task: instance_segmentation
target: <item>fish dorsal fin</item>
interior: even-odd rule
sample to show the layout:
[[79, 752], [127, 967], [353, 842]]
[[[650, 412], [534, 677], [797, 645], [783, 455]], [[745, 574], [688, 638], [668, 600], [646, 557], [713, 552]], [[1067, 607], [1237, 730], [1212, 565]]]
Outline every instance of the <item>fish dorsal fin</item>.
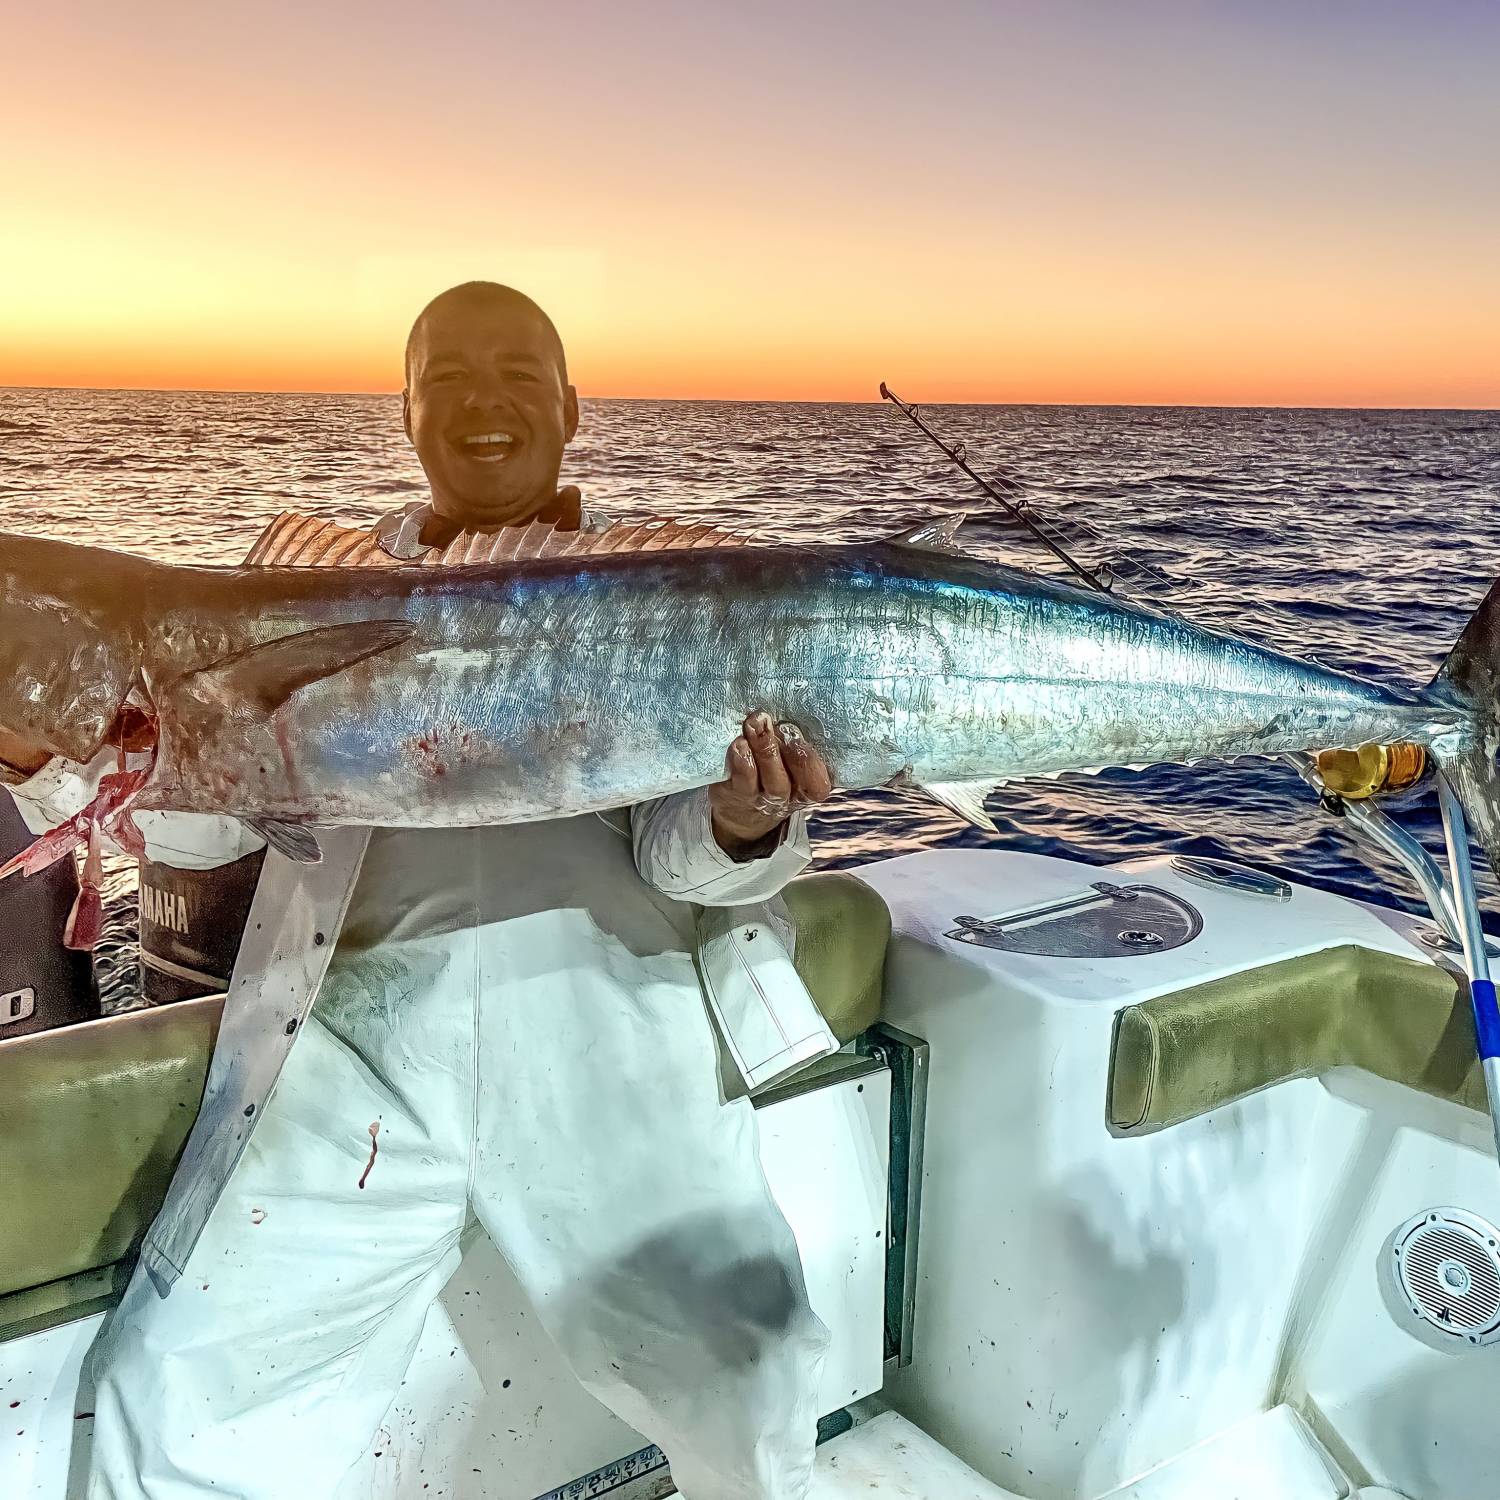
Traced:
[[937, 551], [958, 552], [963, 550], [956, 541], [956, 534], [966, 518], [966, 512], [958, 511], [947, 515], [931, 518], [890, 538], [890, 544]]
[[381, 549], [375, 531], [352, 528], [296, 512], [284, 512], [268, 525], [245, 558], [245, 566], [279, 567], [412, 565], [475, 566], [558, 557], [581, 557], [615, 553], [738, 547], [751, 542], [750, 535], [706, 523], [693, 523], [661, 518], [615, 523], [601, 529], [561, 529], [550, 523], [533, 522], [523, 527], [507, 527], [493, 533], [462, 532], [443, 548], [433, 547], [413, 559], [394, 558]]
[[280, 514], [265, 528], [245, 559], [245, 566], [282, 567], [399, 565], [401, 560], [382, 552], [373, 530], [350, 527], [316, 517], [289, 511]]
[[603, 554], [687, 550], [743, 546], [751, 540], [750, 535], [707, 524], [655, 518], [637, 522], [619, 522], [600, 530], [580, 529], [566, 530], [544, 522], [533, 522], [524, 527], [508, 527], [491, 534], [463, 533], [444, 548], [430, 550], [423, 558], [424, 563], [445, 566], [509, 563], [549, 558], [598, 556]]

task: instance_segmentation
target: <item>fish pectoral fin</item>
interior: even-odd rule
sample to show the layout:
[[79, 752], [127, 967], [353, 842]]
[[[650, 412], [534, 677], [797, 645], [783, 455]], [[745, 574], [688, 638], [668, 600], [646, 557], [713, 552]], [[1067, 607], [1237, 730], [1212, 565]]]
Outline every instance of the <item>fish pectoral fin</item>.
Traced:
[[248, 817], [241, 820], [245, 826], [264, 839], [268, 845], [295, 862], [307, 864], [321, 863], [324, 854], [313, 830], [303, 825], [292, 824], [265, 819]]
[[949, 514], [929, 519], [890, 538], [888, 543], [932, 551], [959, 552], [963, 550], [956, 541], [956, 534], [966, 518], [966, 512], [958, 511]]
[[920, 784], [918, 789], [974, 826], [991, 833], [999, 833], [998, 829], [983, 807], [985, 797], [1001, 783], [989, 780]]
[[414, 634], [416, 628], [406, 620], [372, 620], [323, 627], [288, 636], [219, 659], [192, 675], [198, 679], [213, 679], [217, 695], [248, 703], [270, 715], [299, 689], [342, 671], [364, 659], [402, 644]]

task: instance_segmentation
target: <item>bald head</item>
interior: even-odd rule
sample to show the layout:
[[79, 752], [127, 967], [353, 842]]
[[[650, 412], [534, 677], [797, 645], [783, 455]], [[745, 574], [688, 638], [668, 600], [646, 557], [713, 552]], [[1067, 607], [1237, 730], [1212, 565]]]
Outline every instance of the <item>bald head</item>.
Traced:
[[533, 299], [512, 287], [489, 281], [470, 281], [450, 288], [432, 299], [417, 316], [408, 335], [404, 362], [405, 386], [410, 389], [414, 362], [428, 346], [430, 330], [445, 327], [449, 322], [470, 317], [509, 317], [528, 323], [541, 332], [555, 353], [563, 384], [567, 384], [566, 359], [561, 337], [549, 316]]
[[444, 291], [424, 308], [413, 325], [406, 347], [405, 426], [429, 480], [434, 510], [462, 528], [486, 530], [523, 523], [555, 509], [563, 451], [577, 429], [577, 395], [569, 383], [561, 338], [551, 320], [536, 303], [515, 289], [490, 282], [469, 282]]

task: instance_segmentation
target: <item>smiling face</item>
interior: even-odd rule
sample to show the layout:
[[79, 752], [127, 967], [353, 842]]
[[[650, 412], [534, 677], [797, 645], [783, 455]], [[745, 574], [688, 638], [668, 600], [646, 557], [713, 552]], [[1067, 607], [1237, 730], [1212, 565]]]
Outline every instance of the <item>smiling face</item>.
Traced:
[[434, 511], [467, 530], [487, 530], [527, 522], [555, 504], [563, 449], [577, 431], [577, 394], [568, 383], [562, 346], [554, 327], [534, 302], [509, 288], [480, 283], [453, 289], [434, 300], [417, 319], [407, 349], [407, 385], [403, 398], [406, 430], [430, 483]]

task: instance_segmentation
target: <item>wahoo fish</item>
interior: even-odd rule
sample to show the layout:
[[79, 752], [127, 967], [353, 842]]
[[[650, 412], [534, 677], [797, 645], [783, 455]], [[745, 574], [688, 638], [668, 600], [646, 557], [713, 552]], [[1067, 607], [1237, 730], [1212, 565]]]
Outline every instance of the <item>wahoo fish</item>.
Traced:
[[1433, 682], [1404, 689], [1361, 679], [1183, 619], [956, 550], [951, 518], [867, 545], [757, 545], [715, 528], [667, 522], [471, 539], [419, 563], [399, 564], [374, 550], [368, 535], [312, 523], [318, 547], [259, 545], [247, 567], [181, 567], [60, 542], [0, 534], [0, 725], [77, 762], [120, 739], [124, 721], [153, 757], [110, 781], [90, 815], [125, 830], [131, 810], [229, 814], [252, 822], [286, 852], [316, 858], [312, 825], [463, 826], [551, 818], [626, 805], [715, 782], [744, 712], [761, 707], [799, 730], [826, 759], [841, 788], [915, 787], [985, 827], [984, 794], [1004, 781], [1078, 771], [1407, 742], [1428, 747], [1455, 787], [1493, 864], [1500, 853], [1499, 585], [1485, 600]]

